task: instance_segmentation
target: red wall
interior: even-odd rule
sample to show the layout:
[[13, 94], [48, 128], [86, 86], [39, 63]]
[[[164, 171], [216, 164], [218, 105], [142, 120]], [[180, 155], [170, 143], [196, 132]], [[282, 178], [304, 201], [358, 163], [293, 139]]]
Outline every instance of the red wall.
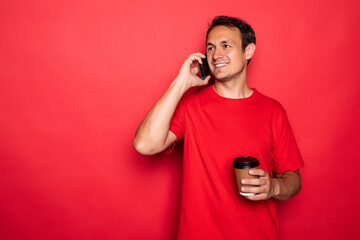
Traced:
[[352, 239], [358, 224], [360, 198], [359, 193], [360, 142], [359, 85], [360, 64], [359, 1], [353, 0], [312, 1], [308, 0], [280, 1], [255, 0], [251, 1], [135, 1], [39, 1], [1, 1], [0, 6], [0, 239], [175, 239], [181, 183], [181, 147], [171, 155], [141, 156], [132, 149], [132, 141], [136, 128], [149, 109], [164, 92], [176, 75], [184, 59], [192, 52], [203, 51], [207, 23], [214, 15], [225, 14], [244, 18], [254, 27], [258, 39], [256, 54], [249, 68], [249, 84], [260, 91], [279, 100], [286, 108], [306, 164], [301, 173], [303, 177], [303, 191], [290, 201], [279, 203], [282, 239]]

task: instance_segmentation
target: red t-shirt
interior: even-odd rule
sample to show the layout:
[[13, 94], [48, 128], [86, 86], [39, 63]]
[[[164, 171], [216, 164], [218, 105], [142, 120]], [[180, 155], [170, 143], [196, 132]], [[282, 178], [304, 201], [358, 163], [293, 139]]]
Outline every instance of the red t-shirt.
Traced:
[[279, 173], [298, 170], [304, 165], [296, 143], [284, 109], [278, 102], [261, 94], [255, 89], [250, 97], [242, 99], [231, 99], [222, 97], [215, 92], [211, 85], [197, 93], [191, 94], [180, 101], [172, 119], [170, 129], [179, 139], [184, 138], [183, 182], [178, 239], [217, 239], [279, 239], [279, 225], [274, 198], [264, 201], [251, 201], [240, 195], [238, 189], [232, 164], [234, 158], [240, 156], [249, 156], [256, 157], [260, 162], [259, 168], [264, 169], [272, 176], [272, 171]]

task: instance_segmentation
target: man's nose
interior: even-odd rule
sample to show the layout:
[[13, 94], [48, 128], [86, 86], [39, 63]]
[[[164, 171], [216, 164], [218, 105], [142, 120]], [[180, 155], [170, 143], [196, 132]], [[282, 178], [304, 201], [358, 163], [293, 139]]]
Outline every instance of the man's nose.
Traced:
[[215, 48], [213, 55], [213, 59], [216, 60], [222, 57], [223, 57], [223, 51], [221, 49], [217, 48], [216, 50]]

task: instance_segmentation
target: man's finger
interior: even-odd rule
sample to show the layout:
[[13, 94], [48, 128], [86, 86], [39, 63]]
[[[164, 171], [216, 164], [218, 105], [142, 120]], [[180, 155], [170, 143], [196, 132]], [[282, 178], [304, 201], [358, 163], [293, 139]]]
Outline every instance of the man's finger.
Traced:
[[191, 55], [190, 55], [188, 59], [193, 62], [195, 62], [195, 61], [200, 63], [200, 64], [204, 63], [202, 61], [202, 56], [206, 57], [202, 54], [200, 53], [196, 53]]
[[203, 85], [209, 84], [208, 83], [211, 77], [209, 74], [203, 81]]
[[264, 177], [268, 175], [268, 174], [267, 172], [261, 169], [253, 169], [249, 171], [250, 176], [251, 175], [255, 175], [257, 176]]
[[267, 194], [263, 193], [262, 194], [258, 194], [247, 196], [245, 197], [248, 199], [254, 201], [266, 200], [267, 198]]
[[248, 193], [264, 193], [263, 189], [264, 188], [260, 187], [245, 186], [241, 188], [241, 192]]
[[263, 178], [257, 178], [255, 179], [243, 179], [241, 182], [242, 184], [247, 185], [254, 185], [258, 186], [267, 184], [266, 183], [266, 180]]

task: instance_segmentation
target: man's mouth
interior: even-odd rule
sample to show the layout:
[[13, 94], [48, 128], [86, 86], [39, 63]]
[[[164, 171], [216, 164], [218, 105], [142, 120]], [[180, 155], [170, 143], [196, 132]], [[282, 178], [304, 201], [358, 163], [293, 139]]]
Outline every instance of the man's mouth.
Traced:
[[229, 63], [217, 63], [213, 65], [216, 67], [214, 68], [220, 68], [225, 66]]

